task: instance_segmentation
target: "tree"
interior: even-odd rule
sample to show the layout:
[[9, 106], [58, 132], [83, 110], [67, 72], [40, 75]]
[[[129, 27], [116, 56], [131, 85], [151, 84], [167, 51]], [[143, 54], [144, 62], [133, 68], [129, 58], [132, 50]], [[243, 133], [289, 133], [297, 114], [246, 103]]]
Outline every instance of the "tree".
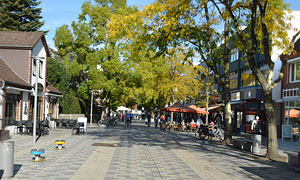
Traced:
[[125, 14], [136, 10], [133, 8], [127, 7], [125, 0], [108, 1], [104, 0], [97, 0], [94, 2], [84, 2], [82, 6], [82, 12], [78, 17], [78, 21], [72, 23], [71, 28], [65, 25], [61, 27], [56, 31], [55, 40], [55, 44], [58, 49], [58, 53], [66, 67], [67, 73], [71, 76], [72, 87], [75, 91], [77, 97], [81, 99], [88, 105], [90, 101], [91, 90], [102, 90], [101, 101], [105, 107], [114, 108], [121, 103], [123, 103], [127, 97], [123, 95], [127, 93], [126, 83], [129, 83], [130, 79], [135, 79], [135, 74], [131, 69], [131, 65], [122, 61], [121, 53], [122, 49], [118, 48], [117, 43], [121, 37], [108, 38], [109, 36], [106, 25], [113, 14]]
[[[243, 49], [246, 55], [246, 59], [252, 72], [252, 74], [262, 87], [263, 91], [265, 111], [268, 125], [268, 142], [267, 157], [274, 160], [280, 159], [278, 153], [277, 132], [275, 115], [272, 100], [272, 90], [276, 85], [276, 84], [282, 80], [285, 67], [286, 61], [282, 61], [282, 65], [278, 79], [273, 79], [274, 62], [271, 60], [272, 49], [276, 46], [283, 50], [284, 54], [286, 54], [285, 48], [290, 52], [292, 48], [289, 42], [287, 31], [290, 27], [289, 18], [287, 14], [288, 11], [287, 6], [282, 0], [261, 0], [243, 1], [223, 0], [222, 2], [230, 16], [231, 22], [234, 28], [234, 32], [236, 35], [239, 42], [243, 45]], [[266, 64], [268, 65], [268, 69], [266, 73], [262, 72], [259, 65], [256, 61], [255, 56], [256, 53], [260, 53], [264, 55]], [[243, 30], [240, 28], [245, 25], [248, 29]], [[292, 42], [294, 42], [295, 37], [294, 35]], [[299, 35], [298, 31], [297, 35]]]
[[35, 0], [0, 0], [0, 29], [3, 30], [24, 31], [37, 31], [40, 27], [44, 25], [44, 21], [41, 21], [42, 18], [41, 13], [41, 8], [38, 8], [38, 5], [42, 2]]
[[[62, 91], [63, 95], [62, 101], [61, 101], [60, 105], [62, 109], [62, 113], [68, 114], [72, 114], [73, 113], [77, 114], [82, 112], [80, 104], [80, 100], [76, 97], [74, 91], [71, 87], [70, 77], [66, 72], [64, 65], [62, 64], [60, 59], [57, 57], [56, 52], [52, 49], [50, 49], [52, 56], [47, 61], [47, 81], [48, 81], [55, 87], [61, 91]], [[56, 59], [52, 58], [56, 56]]]
[[[185, 58], [195, 56], [195, 50], [200, 54], [201, 60], [207, 64], [210, 69], [214, 71], [217, 82], [222, 88], [226, 106], [225, 111], [225, 124], [226, 129], [225, 140], [226, 145], [231, 143], [231, 114], [229, 78], [229, 24], [225, 22], [225, 33], [218, 32], [216, 27], [218, 23], [222, 23], [220, 19], [227, 17], [225, 12], [219, 11], [219, 16], [214, 14], [218, 13], [218, 11], [214, 10], [209, 11], [207, 4], [210, 1], [202, 0], [204, 1], [170, 0], [159, 0], [153, 4], [145, 7], [143, 11], [133, 14], [127, 17], [115, 17], [116, 19], [112, 21], [110, 27], [113, 34], [120, 32], [128, 32], [127, 40], [133, 42], [133, 46], [139, 47], [142, 45], [135, 45], [136, 40], [131, 39], [141, 39], [138, 43], [145, 44], [159, 55], [164, 54], [169, 54], [169, 49], [176, 47], [184, 46], [190, 50], [185, 52]], [[223, 76], [221, 76], [219, 71], [220, 67], [224, 70]], [[223, 39], [225, 43], [222, 47], [220, 45]], [[121, 24], [126, 27], [120, 29], [120, 23]]]

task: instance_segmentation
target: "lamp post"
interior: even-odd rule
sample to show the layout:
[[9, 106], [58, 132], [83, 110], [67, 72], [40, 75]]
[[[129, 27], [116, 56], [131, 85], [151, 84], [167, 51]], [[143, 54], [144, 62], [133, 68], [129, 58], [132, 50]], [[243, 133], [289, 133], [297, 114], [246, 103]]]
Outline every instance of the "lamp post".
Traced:
[[90, 124], [92, 127], [92, 121], [93, 107], [93, 89], [91, 92], [92, 96], [91, 94], [91, 105], [90, 118]]
[[36, 142], [36, 128], [37, 114], [38, 110], [37, 112], [37, 105], [38, 89], [38, 85], [39, 69], [39, 64], [41, 59], [44, 59], [44, 57], [31, 56], [33, 57], [31, 57], [33, 60], [33, 64], [35, 59], [36, 61], [36, 65], [35, 69], [36, 68], [35, 78], [34, 97], [35, 95], [34, 102], [34, 114], [33, 131], [33, 144], [37, 143]]
[[[93, 108], [93, 98], [94, 92], [98, 92], [100, 95], [101, 91], [102, 90], [91, 90], [91, 105], [90, 118], [90, 124], [92, 127], [92, 122]], [[96, 94], [97, 96], [97, 93]]]

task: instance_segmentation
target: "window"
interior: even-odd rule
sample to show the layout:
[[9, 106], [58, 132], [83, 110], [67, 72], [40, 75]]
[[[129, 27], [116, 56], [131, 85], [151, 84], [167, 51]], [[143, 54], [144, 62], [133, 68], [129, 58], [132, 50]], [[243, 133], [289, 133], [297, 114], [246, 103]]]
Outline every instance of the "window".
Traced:
[[290, 64], [290, 81], [291, 83], [295, 82], [299, 82], [300, 80], [300, 62], [298, 62]]
[[256, 82], [254, 76], [252, 74], [246, 73], [242, 73], [241, 82], [241, 86], [244, 87], [251, 86], [255, 86]]
[[236, 48], [232, 50], [231, 55], [231, 62], [233, 62], [237, 60], [238, 60], [239, 57], [238, 54], [239, 53], [237, 48]]
[[237, 81], [238, 83], [237, 79], [231, 79], [230, 82], [230, 89], [234, 89], [237, 88]]
[[[39, 78], [40, 78], [44, 77], [42, 76], [43, 74], [43, 62], [41, 61], [39, 61]], [[37, 68], [36, 62], [37, 63], [36, 59], [33, 59], [33, 74], [35, 77]]]
[[42, 69], [43, 71], [43, 62], [41, 61], [39, 61], [39, 78], [42, 78], [43, 73]]
[[37, 69], [36, 64], [36, 59], [33, 59], [33, 74], [35, 77], [36, 73], [36, 67]]

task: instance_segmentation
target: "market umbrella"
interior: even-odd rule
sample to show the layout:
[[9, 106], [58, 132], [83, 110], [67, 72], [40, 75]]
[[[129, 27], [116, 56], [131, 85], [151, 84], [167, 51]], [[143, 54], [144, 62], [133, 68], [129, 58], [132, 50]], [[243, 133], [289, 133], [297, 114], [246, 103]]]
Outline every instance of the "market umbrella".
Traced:
[[168, 107], [162, 108], [161, 111], [176, 112], [182, 112], [182, 104], [177, 103]]
[[184, 113], [188, 113], [201, 114], [209, 114], [209, 112], [205, 111], [204, 108], [199, 108], [194, 105], [190, 105], [188, 106], [184, 106], [183, 111]]
[[[295, 109], [291, 109], [289, 110], [290, 112], [289, 117], [292, 118], [296, 118], [300, 117], [300, 111]], [[288, 115], [288, 110], [286, 110], [285, 112], [285, 116], [287, 119]]]
[[117, 111], [129, 111], [132, 110], [128, 108], [123, 106], [121, 106], [117, 108]]

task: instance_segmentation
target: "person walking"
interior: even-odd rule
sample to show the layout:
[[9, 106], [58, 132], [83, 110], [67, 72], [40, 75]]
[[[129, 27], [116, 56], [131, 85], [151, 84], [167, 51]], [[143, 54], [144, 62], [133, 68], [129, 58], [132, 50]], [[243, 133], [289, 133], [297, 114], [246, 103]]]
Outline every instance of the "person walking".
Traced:
[[155, 126], [156, 129], [158, 125], [158, 118], [159, 120], [157, 113], [154, 118]]
[[261, 134], [262, 133], [261, 128], [261, 122], [258, 115], [257, 117], [256, 115], [256, 119], [252, 121], [251, 130], [253, 130], [255, 134]]
[[148, 127], [150, 127], [151, 121], [151, 115], [149, 111], [147, 114], [147, 123]]
[[125, 115], [124, 119], [125, 117], [125, 126], [128, 127], [129, 125], [130, 120], [130, 116], [128, 112], [126, 111]]

